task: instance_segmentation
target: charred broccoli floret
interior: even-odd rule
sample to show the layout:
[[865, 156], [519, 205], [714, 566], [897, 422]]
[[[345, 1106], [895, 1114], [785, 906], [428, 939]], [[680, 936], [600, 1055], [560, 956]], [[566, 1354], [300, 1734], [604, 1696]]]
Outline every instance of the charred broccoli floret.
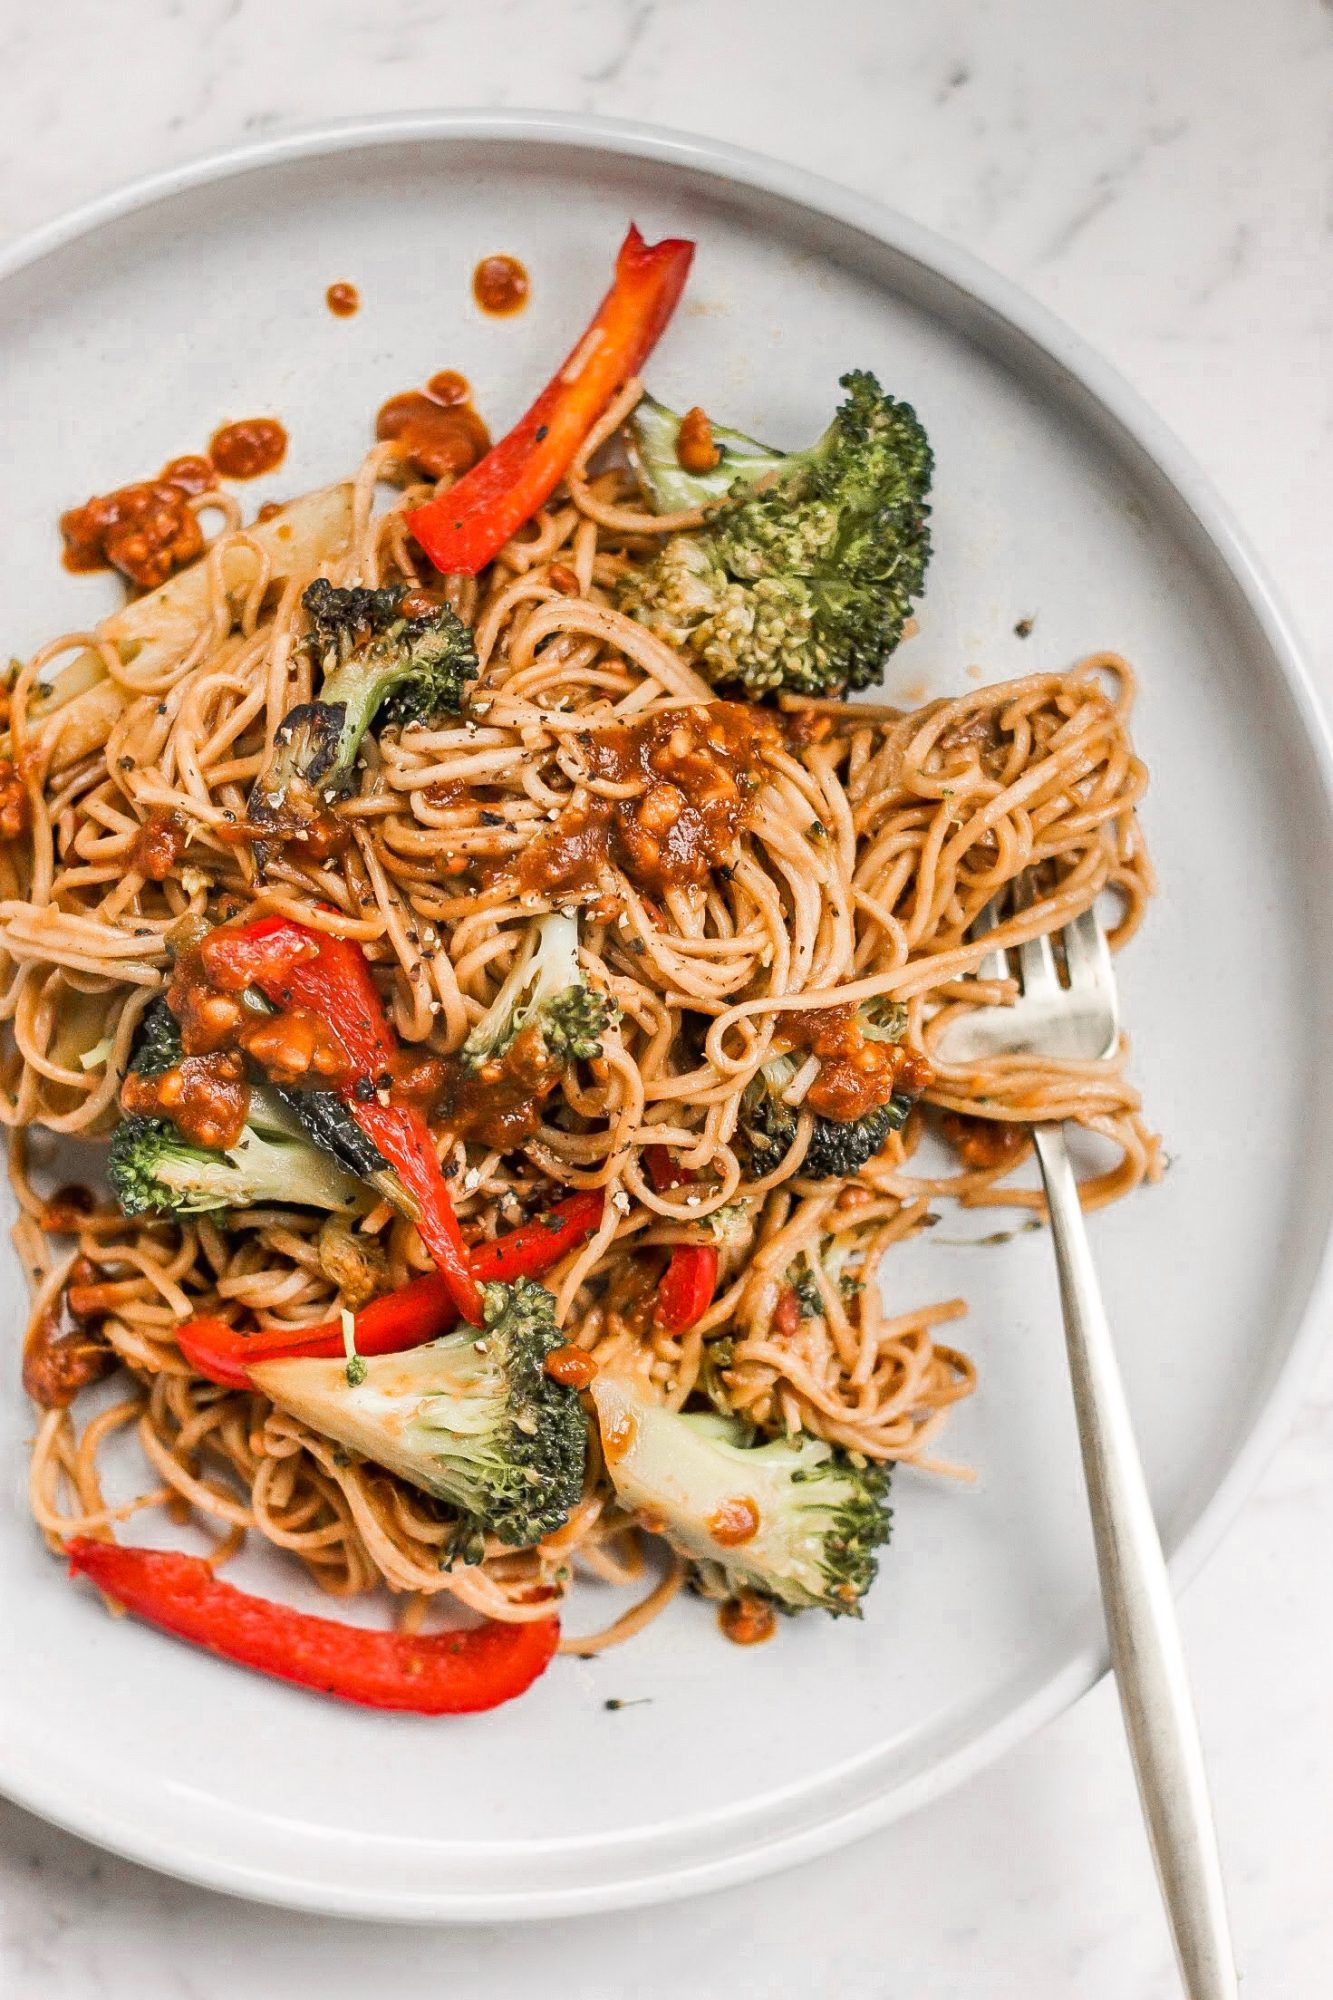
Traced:
[[[810, 1180], [851, 1176], [882, 1150], [890, 1135], [904, 1125], [913, 1100], [904, 1093], [895, 1093], [887, 1102], [854, 1121], [842, 1122], [816, 1115], [810, 1142], [798, 1172]], [[789, 1151], [797, 1132], [798, 1112], [782, 1100], [797, 1072], [797, 1064], [788, 1056], [779, 1056], [766, 1063], [747, 1087], [742, 1099], [739, 1129], [745, 1143], [753, 1176], [759, 1179], [775, 1170]]]
[[167, 1119], [138, 1116], [125, 1117], [116, 1129], [111, 1144], [107, 1175], [121, 1208], [127, 1216], [148, 1213], [179, 1216], [220, 1209], [270, 1204], [307, 1206], [331, 1210], [352, 1210], [364, 1193], [358, 1181], [343, 1171], [328, 1155], [309, 1143], [274, 1093], [253, 1090], [246, 1125], [236, 1144], [222, 1152], [191, 1145]]
[[671, 536], [651, 565], [628, 572], [620, 587], [620, 607], [692, 658], [710, 681], [758, 696], [780, 688], [813, 696], [863, 688], [879, 679], [923, 584], [930, 551], [927, 502], [934, 457], [912, 407], [885, 395], [873, 375], [859, 370], [842, 377], [845, 399], [823, 437], [809, 451], [781, 455], [734, 432], [713, 432], [722, 456], [713, 471], [691, 476], [674, 459], [679, 418], [656, 403], [641, 404], [629, 426], [631, 454], [649, 500], [662, 512], [704, 503], [709, 509], [700, 529]]
[[436, 606], [419, 615], [405, 615], [406, 586], [339, 589], [321, 577], [308, 586], [301, 601], [310, 621], [310, 643], [322, 665], [323, 679], [318, 698], [291, 709], [277, 730], [272, 758], [256, 783], [250, 804], [251, 818], [261, 821], [299, 820], [351, 791], [360, 745], [376, 719], [401, 723], [461, 710], [468, 681], [478, 672], [472, 636], [448, 606]]
[[625, 1379], [602, 1373], [592, 1385], [610, 1476], [623, 1509], [655, 1519], [669, 1543], [694, 1564], [699, 1584], [713, 1596], [756, 1591], [787, 1612], [819, 1607], [835, 1615], [857, 1615], [877, 1571], [876, 1550], [889, 1538], [888, 1468], [863, 1462], [810, 1435], [755, 1444], [748, 1425], [716, 1412], [678, 1413], [647, 1400]]
[[485, 1015], [472, 1029], [462, 1048], [463, 1061], [474, 1072], [504, 1056], [522, 1030], [536, 1027], [551, 1063], [596, 1059], [602, 1052], [602, 1038], [619, 1012], [609, 997], [588, 987], [578, 963], [578, 918], [556, 911], [539, 919], [516, 963]]
[[[841, 1121], [816, 1114], [810, 1141], [798, 1171], [806, 1179], [849, 1178], [882, 1150], [891, 1134], [902, 1128], [916, 1100], [916, 1093], [896, 1088], [888, 1100], [854, 1121]], [[737, 1129], [754, 1178], [761, 1178], [778, 1168], [796, 1138], [799, 1112], [783, 1099], [799, 1069], [791, 1055], [779, 1054], [764, 1064], [743, 1091]], [[900, 1041], [907, 1019], [903, 1009], [870, 1002], [858, 1010], [857, 1022], [865, 1040]]]
[[[325, 1187], [335, 1200], [274, 1191], [248, 1197], [340, 1209], [351, 1206], [356, 1181], [366, 1182], [412, 1220], [420, 1211], [413, 1197], [334, 1092], [265, 1088], [251, 1092], [247, 1129], [240, 1142], [252, 1171], [267, 1161], [267, 1170], [297, 1171], [300, 1187]], [[140, 1202], [125, 1213], [184, 1211], [178, 1198], [168, 1199], [167, 1178], [150, 1199], [159, 1177], [143, 1170], [143, 1162], [161, 1157], [163, 1143], [170, 1141], [174, 1156], [166, 1177], [175, 1184], [186, 1174], [180, 1150], [210, 1163], [206, 1185], [219, 1189], [240, 1185], [234, 1177], [217, 1178], [218, 1162], [225, 1168], [230, 1156], [186, 1145], [167, 1119], [149, 1118], [125, 1119], [113, 1142], [111, 1168], [118, 1199]], [[130, 1072], [151, 1077], [166, 1074], [184, 1061], [179, 1025], [164, 998], [158, 996], [141, 1017], [128, 1064]], [[322, 1160], [323, 1181], [310, 1170], [300, 1171], [300, 1161], [312, 1151], [332, 1157]], [[245, 1205], [245, 1197], [227, 1195], [194, 1204], [195, 1208]], [[258, 1011], [268, 1010], [262, 994], [246, 996]], [[154, 1144], [139, 1127], [152, 1127], [157, 1134]]]
[[178, 1022], [161, 996], [154, 999], [141, 1018], [136, 1031], [129, 1062], [129, 1070], [148, 1076], [160, 1075], [175, 1067], [182, 1061], [183, 1053]]
[[255, 1364], [251, 1378], [274, 1402], [322, 1434], [456, 1508], [461, 1519], [448, 1555], [479, 1561], [486, 1532], [512, 1546], [529, 1546], [563, 1526], [582, 1491], [587, 1450], [587, 1425], [578, 1393], [545, 1372], [546, 1357], [563, 1344], [551, 1293], [529, 1279], [511, 1285], [487, 1284], [483, 1288], [484, 1328], [469, 1326], [404, 1353], [360, 1359], [355, 1370], [339, 1360], [287, 1359]]

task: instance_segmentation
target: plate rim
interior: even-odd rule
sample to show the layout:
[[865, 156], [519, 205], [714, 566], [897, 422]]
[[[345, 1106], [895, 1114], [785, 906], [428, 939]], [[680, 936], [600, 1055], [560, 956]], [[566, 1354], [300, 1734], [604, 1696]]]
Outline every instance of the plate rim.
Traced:
[[[215, 150], [105, 190], [18, 237], [0, 253], [0, 287], [41, 260], [118, 220], [209, 184], [311, 158], [374, 148], [454, 140], [580, 149], [686, 169], [785, 201], [860, 232], [933, 274], [1064, 370], [1172, 491], [1249, 611], [1291, 698], [1329, 821], [1333, 821], [1333, 737], [1292, 625], [1264, 569], [1206, 474], [1164, 421], [1099, 352], [1051, 311], [973, 254], [880, 201], [802, 167], [730, 143], [648, 122], [541, 109], [382, 112], [304, 125], [289, 132]], [[424, 1922], [534, 1919], [637, 1907], [738, 1884], [830, 1851], [891, 1822], [966, 1781], [1073, 1703], [1109, 1670], [1105, 1643], [1085, 1645], [1027, 1696], [914, 1778], [793, 1832], [742, 1840], [732, 1852], [703, 1861], [664, 1861], [633, 1878], [543, 1888], [398, 1890], [324, 1883], [313, 1873], [263, 1871], [167, 1840], [125, 1814], [82, 1796], [76, 1785], [0, 1765], [0, 1793], [46, 1820], [136, 1862], [208, 1889], [297, 1910], [366, 1919]], [[1168, 1562], [1177, 1595], [1212, 1553], [1291, 1424], [1326, 1338], [1324, 1321], [1333, 1298], [1333, 1210], [1288, 1351], [1222, 1476]]]

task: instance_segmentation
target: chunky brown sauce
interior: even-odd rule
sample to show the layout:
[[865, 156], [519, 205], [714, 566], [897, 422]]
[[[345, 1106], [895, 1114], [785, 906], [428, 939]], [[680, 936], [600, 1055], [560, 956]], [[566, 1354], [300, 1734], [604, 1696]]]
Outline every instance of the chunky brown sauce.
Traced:
[[210, 1149], [224, 1150], [237, 1144], [245, 1127], [250, 1095], [243, 1058], [238, 1050], [221, 1050], [203, 1055], [188, 1055], [173, 1068], [152, 1076], [130, 1071], [121, 1087], [121, 1108], [131, 1115], [168, 1118], [189, 1143]]
[[285, 429], [273, 419], [255, 418], [227, 426], [215, 433], [209, 455], [189, 454], [170, 459], [155, 479], [131, 483], [92, 499], [60, 515], [64, 567], [79, 574], [113, 567], [142, 589], [153, 590], [202, 553], [205, 539], [190, 500], [216, 487], [218, 476], [249, 479], [279, 464], [288, 445]]
[[547, 1356], [543, 1365], [545, 1373], [560, 1385], [582, 1390], [588, 1387], [598, 1372], [597, 1365], [592, 1356], [576, 1345], [569, 1344], [555, 1350]]
[[694, 406], [682, 417], [676, 441], [676, 457], [683, 470], [700, 476], [710, 471], [719, 463], [721, 453], [714, 439], [711, 421], [701, 406]]
[[113, 567], [143, 589], [154, 589], [204, 550], [203, 534], [188, 498], [201, 489], [169, 477], [174, 466], [197, 464], [197, 460], [173, 461], [156, 480], [131, 484], [91, 499], [61, 515], [59, 525], [64, 544], [63, 564], [77, 574]]
[[210, 440], [209, 455], [217, 472], [232, 479], [251, 479], [274, 470], [282, 461], [286, 453], [288, 438], [284, 426], [275, 419], [259, 417], [240, 420], [220, 428]]
[[666, 712], [579, 738], [591, 781], [632, 790], [629, 797], [611, 798], [591, 790], [585, 800], [566, 808], [550, 831], [525, 851], [516, 868], [520, 888], [529, 893], [545, 893], [560, 887], [591, 887], [606, 862], [614, 862], [636, 885], [653, 892], [704, 882], [732, 857], [761, 781], [765, 756], [779, 741], [776, 725], [768, 714], [740, 703], [714, 702]]
[[520, 1031], [502, 1057], [483, 1063], [475, 1073], [456, 1058], [445, 1059], [443, 1086], [437, 1101], [438, 1116], [459, 1137], [509, 1151], [533, 1136], [540, 1126], [543, 1102], [559, 1078], [561, 1065], [551, 1060], [539, 1029], [534, 1025]]
[[819, 1059], [819, 1072], [805, 1095], [804, 1105], [817, 1115], [843, 1122], [858, 1120], [899, 1092], [917, 1097], [931, 1079], [932, 1069], [924, 1056], [900, 1043], [870, 1039], [863, 1034], [854, 1004], [789, 1013], [779, 1026], [779, 1043], [788, 1050], [807, 1049]]
[[81, 1328], [62, 1334], [59, 1309], [52, 1307], [43, 1315], [29, 1337], [23, 1354], [22, 1379], [25, 1392], [44, 1409], [68, 1408], [83, 1388], [105, 1376], [119, 1364], [116, 1355], [96, 1331]]
[[492, 316], [509, 316], [521, 310], [527, 302], [530, 292], [530, 281], [525, 268], [519, 260], [507, 255], [494, 255], [482, 259], [474, 270], [472, 287], [475, 300], [481, 309]]
[[358, 311], [361, 302], [359, 292], [356, 286], [346, 281], [338, 281], [329, 285], [325, 294], [325, 300], [328, 310], [336, 317], [350, 317]]
[[976, 1171], [998, 1169], [1015, 1163], [1027, 1146], [1029, 1134], [1025, 1125], [1013, 1121], [990, 1119], [948, 1111], [940, 1115], [939, 1130], [964, 1167]]
[[188, 842], [190, 833], [189, 824], [182, 813], [156, 808], [148, 815], [131, 846], [128, 857], [128, 865], [130, 869], [155, 882], [165, 881], [178, 863]]
[[458, 476], [470, 469], [490, 449], [490, 437], [485, 423], [471, 403], [469, 384], [457, 371], [445, 370], [433, 375], [424, 390], [411, 390], [390, 398], [377, 413], [376, 437], [398, 441], [412, 469], [424, 478], [436, 480], [449, 475]]
[[757, 1534], [760, 1526], [760, 1513], [755, 1501], [747, 1496], [734, 1496], [727, 1499], [707, 1523], [709, 1534], [718, 1545], [724, 1547], [742, 1546]]
[[718, 1612], [718, 1622], [723, 1635], [734, 1643], [744, 1645], [761, 1643], [773, 1637], [776, 1629], [776, 1617], [772, 1607], [765, 1600], [749, 1595], [743, 1595], [723, 1603]]

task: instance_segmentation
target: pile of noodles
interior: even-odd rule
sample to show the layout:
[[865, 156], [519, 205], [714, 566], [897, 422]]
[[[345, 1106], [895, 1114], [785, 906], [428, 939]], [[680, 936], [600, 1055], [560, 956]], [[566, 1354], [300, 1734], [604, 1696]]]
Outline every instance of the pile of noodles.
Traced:
[[[8, 1042], [0, 1114], [11, 1127], [19, 1250], [35, 1284], [32, 1330], [51, 1326], [71, 1276], [125, 1370], [81, 1426], [75, 1408], [43, 1410], [36, 1431], [30, 1492], [36, 1521], [56, 1545], [69, 1534], [107, 1534], [140, 1509], [162, 1507], [214, 1534], [218, 1561], [251, 1533], [293, 1553], [334, 1594], [389, 1584], [409, 1620], [447, 1591], [472, 1610], [510, 1620], [544, 1615], [577, 1571], [618, 1582], [643, 1574], [646, 1596], [588, 1649], [628, 1635], [679, 1583], [679, 1565], [646, 1570], [639, 1532], [619, 1513], [595, 1450], [580, 1507], [560, 1532], [530, 1551], [491, 1546], [478, 1566], [441, 1568], [447, 1511], [376, 1466], [356, 1461], [253, 1393], [232, 1392], [192, 1375], [172, 1327], [199, 1312], [293, 1329], [336, 1316], [341, 1300], [320, 1259], [320, 1218], [279, 1208], [184, 1223], [124, 1220], [103, 1200], [71, 1239], [44, 1226], [33, 1126], [63, 1135], [104, 1134], [139, 1018], [162, 986], [169, 931], [188, 913], [213, 919], [275, 909], [361, 943], [377, 969], [398, 1034], [441, 1053], [456, 1049], [507, 973], [528, 926], [546, 908], [579, 906], [586, 975], [622, 1010], [602, 1062], [566, 1073], [535, 1138], [507, 1157], [437, 1137], [469, 1235], [490, 1236], [552, 1198], [553, 1186], [606, 1188], [604, 1222], [548, 1279], [563, 1324], [601, 1365], [633, 1370], [671, 1408], [706, 1398], [770, 1429], [801, 1428], [873, 1458], [941, 1469], [935, 1440], [951, 1403], [970, 1392], [967, 1358], [935, 1337], [959, 1300], [891, 1314], [875, 1278], [885, 1250], [931, 1220], [931, 1202], [1041, 1204], [1032, 1187], [995, 1184], [1014, 1161], [946, 1177], [922, 1178], [911, 1164], [923, 1120], [917, 1115], [852, 1184], [801, 1179], [808, 1125], [777, 1172], [748, 1181], [736, 1139], [739, 1100], [789, 1011], [890, 995], [907, 1004], [909, 1043], [930, 1054], [956, 1010], [1006, 1000], [1010, 983], [968, 979], [995, 944], [1050, 930], [1109, 889], [1117, 892], [1120, 944], [1136, 925], [1152, 879], [1134, 811], [1145, 770], [1130, 745], [1128, 668], [1112, 655], [1061, 672], [978, 688], [915, 712], [810, 704], [794, 748], [774, 750], [733, 867], [649, 901], [611, 864], [589, 892], [519, 896], [506, 866], [583, 787], [594, 790], [578, 740], [603, 727], [712, 697], [697, 673], [653, 635], [615, 610], [613, 585], [669, 525], [631, 504], [617, 472], [584, 469], [633, 403], [631, 386], [553, 501], [500, 555], [483, 580], [450, 580], [453, 607], [474, 627], [481, 673], [467, 717], [368, 738], [360, 793], [343, 808], [354, 835], [327, 864], [287, 843], [261, 883], [248, 846], [228, 837], [287, 710], [312, 697], [299, 601], [309, 573], [270, 589], [264, 560], [238, 602], [221, 556], [245, 537], [234, 508], [205, 560], [211, 566], [208, 620], [139, 679], [121, 651], [95, 634], [56, 639], [23, 667], [12, 692], [14, 751], [26, 772], [33, 830], [0, 848], [0, 975]], [[1116, 1164], [1084, 1187], [1089, 1202], [1110, 1201], [1159, 1168], [1121, 1059], [1096, 1064], [997, 1056], [968, 1066], [936, 1056], [929, 1104], [1019, 1122], [1071, 1118], [1113, 1144]], [[68, 654], [92, 647], [124, 696], [104, 745], [54, 772], [51, 735], [27, 743], [22, 719], [34, 690]], [[377, 447], [357, 473], [347, 551], [321, 569], [339, 583], [417, 579], [402, 510], [426, 496], [420, 485], [377, 512], [386, 481], [406, 477], [394, 444]], [[705, 1318], [679, 1335], [655, 1331], [644, 1308], [644, 1251], [710, 1236], [709, 1216], [726, 1210], [718, 1296]], [[194, 833], [181, 864], [165, 883], [147, 882], [131, 863], [135, 835], [150, 811], [185, 814]], [[381, 1204], [359, 1226], [377, 1240], [396, 1286], [429, 1266], [413, 1227]], [[99, 1470], [111, 1434], [132, 1426], [148, 1468], [142, 1493], [109, 1504]], [[967, 942], [972, 919], [1027, 868], [1045, 885], [1039, 899], [980, 944]], [[822, 1309], [779, 1332], [773, 1316], [790, 1270], [805, 1250]], [[643, 1147], [665, 1143], [694, 1183], [658, 1193], [644, 1171]]]

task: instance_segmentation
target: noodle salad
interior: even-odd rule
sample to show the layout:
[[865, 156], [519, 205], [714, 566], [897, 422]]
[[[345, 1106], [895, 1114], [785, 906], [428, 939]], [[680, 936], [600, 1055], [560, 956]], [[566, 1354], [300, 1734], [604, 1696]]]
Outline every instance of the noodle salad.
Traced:
[[[684, 1584], [713, 1601], [731, 1639], [764, 1639], [780, 1613], [858, 1614], [888, 1536], [890, 1469], [953, 1474], [939, 1435], [975, 1371], [944, 1335], [962, 1300], [895, 1310], [880, 1279], [887, 1252], [934, 1221], [939, 1199], [1041, 1210], [1041, 1193], [1015, 1178], [1033, 1120], [1071, 1119], [1109, 1144], [1114, 1163], [1083, 1183], [1089, 1205], [1115, 1199], [1161, 1168], [1125, 1066], [1008, 1056], [950, 1064], [942, 1040], [960, 1011], [1011, 999], [1013, 982], [974, 976], [983, 956], [1058, 926], [1111, 890], [1124, 943], [1153, 888], [1135, 809], [1147, 780], [1129, 737], [1133, 674], [1114, 654], [903, 711], [860, 699], [910, 629], [929, 563], [930, 447], [913, 409], [854, 371], [820, 440], [789, 454], [648, 396], [638, 376], [684, 289], [693, 245], [629, 232], [594, 320], [525, 417], [493, 447], [457, 376], [385, 405], [377, 441], [351, 479], [245, 521], [208, 460], [182, 460], [65, 518], [68, 548], [116, 564], [137, 591], [95, 630], [61, 635], [12, 672], [0, 769], [0, 930], [6, 1031], [0, 1093], [32, 1299], [22, 1378], [36, 1408], [30, 1505], [51, 1549], [133, 1614], [244, 1665], [353, 1702], [439, 1714], [486, 1708], [522, 1692], [558, 1652], [594, 1653], [641, 1630]], [[388, 1589], [393, 1625], [373, 1632], [239, 1591], [220, 1572], [250, 1536], [288, 1554], [333, 1598]], [[561, 1602], [577, 1577], [634, 1589], [633, 1607], [593, 1632], [561, 1630]], [[105, 1187], [61, 1179], [63, 1141], [100, 1142]], [[1035, 893], [982, 937], [974, 921], [1025, 870]], [[129, 1499], [106, 1471], [130, 1435], [143, 1471]], [[141, 1513], [164, 1525], [150, 1545], [119, 1539]], [[425, 1614], [441, 1598], [475, 1616], [440, 1627]], [[282, 451], [255, 423], [246, 448]], [[164, 1545], [188, 1524], [196, 1553]]]

